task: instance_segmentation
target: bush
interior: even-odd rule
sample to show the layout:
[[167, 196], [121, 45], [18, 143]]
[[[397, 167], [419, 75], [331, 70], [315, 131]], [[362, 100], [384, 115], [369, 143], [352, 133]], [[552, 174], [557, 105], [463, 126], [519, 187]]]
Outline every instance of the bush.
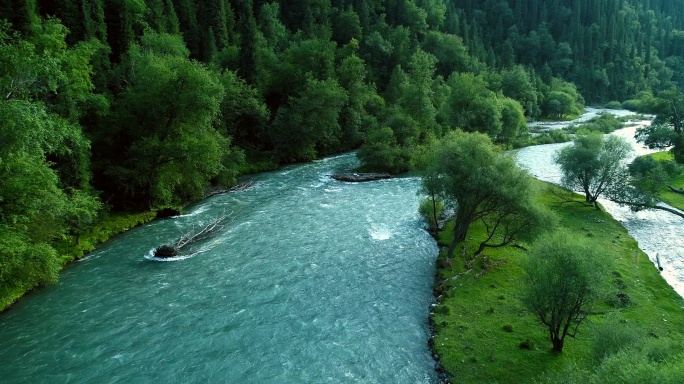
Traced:
[[643, 109], [642, 104], [640, 100], [632, 99], [633, 100], [628, 100], [622, 103], [622, 108], [627, 110], [639, 112], [642, 112]]
[[438, 229], [438, 217], [442, 214], [444, 207], [443, 202], [439, 199], [434, 200], [430, 198], [426, 198], [420, 202], [419, 208], [419, 212], [422, 217], [428, 222], [430, 229]]
[[599, 364], [608, 357], [613, 355], [624, 349], [636, 345], [643, 336], [640, 331], [632, 327], [611, 322], [606, 324], [596, 327], [592, 348], [592, 354], [595, 361]]
[[437, 306], [435, 310], [435, 313], [443, 315], [449, 315], [450, 313], [450, 308], [447, 306], [442, 304], [442, 305]]
[[662, 363], [668, 361], [672, 356], [676, 356], [681, 353], [681, 344], [675, 341], [670, 340], [652, 339], [645, 342], [642, 348], [642, 354], [655, 363]]
[[580, 130], [587, 131], [591, 131], [603, 133], [610, 133], [614, 131], [623, 127], [624, 123], [613, 115], [608, 113], [603, 113], [598, 116], [578, 126], [571, 126], [570, 131], [572, 132], [576, 132]]
[[616, 101], [611, 101], [605, 105], [605, 108], [610, 109], [620, 109], [622, 108], [622, 104], [620, 102]]
[[526, 339], [519, 344], [519, 348], [522, 349], [526, 350], [530, 350], [534, 349], [534, 344], [528, 339]]
[[615, 295], [611, 296], [608, 300], [608, 304], [616, 308], [623, 308], [627, 307], [631, 305], [631, 299], [624, 291], [618, 290]]

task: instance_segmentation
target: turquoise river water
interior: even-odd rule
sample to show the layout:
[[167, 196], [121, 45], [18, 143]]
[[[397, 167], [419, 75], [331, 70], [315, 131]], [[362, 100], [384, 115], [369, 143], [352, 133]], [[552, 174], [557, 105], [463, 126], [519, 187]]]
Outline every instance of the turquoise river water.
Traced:
[[[252, 189], [214, 197], [189, 208], [183, 216], [153, 222], [116, 238], [62, 272], [59, 283], [28, 295], [0, 316], [0, 383], [328, 383], [432, 383], [437, 379], [427, 342], [429, 336], [428, 321], [437, 248], [417, 214], [419, 178], [401, 178], [361, 184], [340, 183], [329, 178], [330, 173], [357, 165], [355, 155], [347, 154], [308, 164], [293, 166], [254, 177]], [[178, 238], [182, 232], [224, 214], [232, 215], [227, 226], [215, 237], [200, 244], [183, 257], [170, 261], [153, 260], [150, 249]]]

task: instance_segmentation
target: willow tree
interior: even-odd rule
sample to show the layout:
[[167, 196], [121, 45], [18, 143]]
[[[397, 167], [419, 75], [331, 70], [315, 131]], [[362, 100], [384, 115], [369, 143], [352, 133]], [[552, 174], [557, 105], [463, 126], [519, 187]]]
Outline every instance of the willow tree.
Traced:
[[670, 151], [674, 156], [675, 161], [680, 164], [684, 163], [684, 93], [678, 92], [664, 92], [662, 96], [662, 102], [657, 115], [652, 124], [638, 129], [635, 137], [652, 149], [665, 149], [670, 148]]
[[551, 225], [553, 221], [552, 216], [534, 203], [531, 178], [528, 173], [517, 166], [513, 158], [503, 155], [494, 145], [489, 137], [480, 133], [466, 133], [457, 130], [447, 135], [435, 150], [424, 174], [423, 183], [423, 192], [439, 195], [447, 205], [453, 208], [454, 232], [448, 255], [452, 257], [456, 246], [464, 241], [471, 226], [478, 221], [485, 229], [486, 236], [480, 243], [476, 254], [480, 253], [487, 247], [501, 247], [518, 240], [529, 240]]
[[560, 165], [562, 172], [562, 182], [564, 186], [572, 190], [578, 190], [584, 193], [586, 202], [594, 205], [596, 209], [600, 209], [597, 201], [599, 197], [605, 194], [611, 194], [613, 190], [622, 186], [626, 169], [623, 162], [632, 151], [631, 145], [618, 136], [610, 135], [605, 136], [598, 133], [579, 134], [574, 140], [572, 145], [563, 148], [555, 157], [555, 162]]
[[546, 327], [554, 351], [562, 352], [566, 336], [575, 337], [578, 328], [588, 315], [594, 302], [600, 297], [602, 290], [602, 282], [606, 280], [609, 260], [593, 245], [582, 239], [573, 238], [562, 232], [558, 232], [537, 242], [531, 250], [525, 266], [526, 275], [522, 300], [526, 307]]

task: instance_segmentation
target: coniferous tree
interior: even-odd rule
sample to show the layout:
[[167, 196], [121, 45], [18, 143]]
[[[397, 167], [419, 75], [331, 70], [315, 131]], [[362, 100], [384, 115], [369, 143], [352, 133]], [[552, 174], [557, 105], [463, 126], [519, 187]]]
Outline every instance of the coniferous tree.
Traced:
[[250, 84], [256, 84], [256, 79], [257, 57], [256, 53], [257, 49], [257, 27], [253, 9], [253, 4], [252, 0], [239, 0], [238, 5], [239, 14], [238, 25], [238, 29], [240, 42], [239, 45], [238, 62], [239, 74]]
[[11, 23], [14, 29], [25, 35], [30, 35], [32, 25], [36, 22], [37, 12], [35, 0], [2, 0], [0, 3], [0, 20], [4, 19]]

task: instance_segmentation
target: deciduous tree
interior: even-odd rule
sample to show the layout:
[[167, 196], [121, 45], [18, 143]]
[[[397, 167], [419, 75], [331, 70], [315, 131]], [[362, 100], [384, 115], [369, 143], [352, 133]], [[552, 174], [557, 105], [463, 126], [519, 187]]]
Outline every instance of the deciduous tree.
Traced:
[[621, 138], [613, 135], [604, 135], [597, 133], [587, 133], [577, 135], [572, 144], [560, 150], [555, 157], [555, 161], [560, 165], [562, 172], [562, 184], [572, 190], [581, 191], [585, 196], [585, 201], [594, 205], [596, 209], [600, 209], [597, 201], [600, 196], [622, 186], [626, 169], [623, 162], [632, 151], [631, 145]]
[[311, 160], [317, 158], [319, 154], [326, 154], [330, 153], [339, 146], [341, 131], [339, 123], [339, 117], [348, 95], [333, 78], [321, 81], [308, 77], [304, 88], [298, 96], [291, 96], [287, 105], [279, 109], [270, 132], [271, 139], [282, 160], [293, 161]]
[[224, 90], [216, 74], [212, 73], [201, 64], [188, 59], [189, 53], [178, 36], [149, 32], [143, 38], [141, 44], [132, 45], [122, 68], [124, 77], [123, 92], [115, 104], [115, 117], [114, 126], [117, 130], [107, 137], [100, 138], [100, 150], [111, 151], [108, 167], [102, 171], [119, 187], [109, 186], [108, 190], [125, 192], [118, 199], [126, 197], [149, 207], [156, 207], [179, 203], [183, 200], [201, 197], [210, 179], [218, 175], [222, 166], [222, 161], [229, 152], [229, 140], [218, 132], [213, 125], [219, 113]]
[[603, 281], [607, 278], [608, 265], [611, 263], [597, 249], [584, 240], [572, 238], [563, 232], [559, 232], [539, 240], [530, 251], [528, 260], [525, 265], [526, 276], [524, 291], [522, 298], [524, 304], [546, 328], [554, 351], [562, 352], [566, 336], [576, 337], [579, 325], [585, 320], [591, 309], [593, 304], [600, 296]]
[[481, 253], [486, 247], [499, 247], [509, 244], [513, 241], [529, 239], [539, 233], [541, 229], [552, 225], [551, 216], [538, 208], [532, 200], [531, 178], [525, 171], [519, 168], [511, 157], [503, 155], [492, 143], [490, 138], [484, 134], [455, 131], [445, 137], [434, 153], [432, 159], [425, 172], [423, 186], [424, 191], [430, 195], [439, 195], [454, 211], [454, 237], [449, 249], [449, 257], [452, 256], [457, 245], [465, 240], [469, 229], [475, 222], [482, 222], [488, 236], [481, 242], [477, 253]]
[[655, 148], [664, 149], [670, 147], [676, 162], [680, 163], [684, 163], [684, 95], [680, 92], [669, 92], [661, 96], [662, 102], [658, 114], [651, 125], [642, 127], [637, 130], [636, 139], [645, 144], [650, 148]]

